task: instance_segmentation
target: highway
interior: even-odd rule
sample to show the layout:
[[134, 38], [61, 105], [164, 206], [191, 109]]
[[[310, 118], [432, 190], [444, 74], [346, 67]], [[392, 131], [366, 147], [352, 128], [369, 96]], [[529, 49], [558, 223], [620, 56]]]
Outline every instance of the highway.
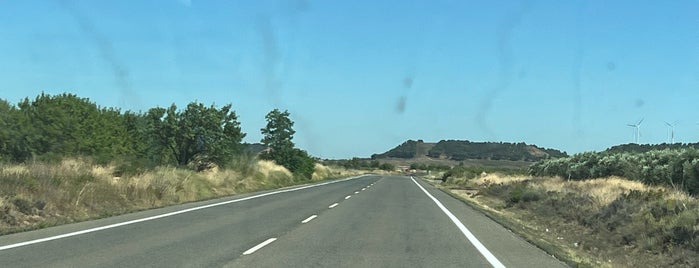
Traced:
[[4, 236], [0, 236], [0, 267], [566, 267], [565, 265], [507, 230], [475, 210], [417, 178], [398, 176], [365, 175], [341, 180], [248, 194], [151, 210], [98, 220], [60, 226]]

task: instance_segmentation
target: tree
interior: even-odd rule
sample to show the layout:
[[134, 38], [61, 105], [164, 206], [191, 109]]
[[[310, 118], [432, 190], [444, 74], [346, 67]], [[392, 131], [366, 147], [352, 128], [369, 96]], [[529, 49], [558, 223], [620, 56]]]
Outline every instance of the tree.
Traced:
[[13, 140], [17, 135], [15, 127], [15, 113], [16, 109], [10, 104], [6, 101], [0, 98], [0, 161], [5, 160], [12, 158], [12, 153], [11, 148], [14, 142]]
[[49, 95], [43, 93], [31, 101], [27, 98], [18, 104], [19, 114], [15, 123], [19, 130], [20, 142], [15, 154], [17, 160], [24, 160], [36, 156], [52, 159], [68, 156], [89, 156], [100, 155], [108, 158], [118, 154], [129, 153], [124, 150], [122, 140], [124, 132], [120, 111], [116, 109], [102, 109], [86, 98], [80, 98], [73, 94]]
[[262, 134], [264, 135], [261, 142], [271, 149], [272, 152], [276, 151], [280, 152], [294, 148], [294, 144], [292, 140], [295, 133], [293, 129], [294, 122], [289, 118], [290, 114], [288, 111], [280, 112], [278, 109], [274, 109], [266, 115], [267, 124], [265, 128], [261, 129]]
[[152, 120], [152, 131], [162, 149], [168, 150], [178, 165], [189, 165], [193, 160], [197, 160], [196, 169], [204, 168], [210, 163], [215, 163], [221, 166], [225, 165], [235, 153], [239, 152], [241, 148], [240, 144], [245, 135], [241, 130], [237, 117], [230, 104], [218, 109], [214, 106], [206, 107], [202, 103], [191, 102], [184, 111], [178, 111], [176, 105], [172, 104], [168, 109], [154, 108], [149, 111], [147, 116]]
[[288, 111], [281, 112], [277, 108], [266, 114], [267, 126], [261, 129], [263, 136], [261, 142], [270, 149], [260, 157], [272, 160], [278, 164], [283, 166], [296, 175], [305, 178], [310, 179], [314, 171], [315, 161], [305, 151], [295, 148], [292, 140], [295, 133], [293, 126], [294, 122], [289, 118], [290, 114]]

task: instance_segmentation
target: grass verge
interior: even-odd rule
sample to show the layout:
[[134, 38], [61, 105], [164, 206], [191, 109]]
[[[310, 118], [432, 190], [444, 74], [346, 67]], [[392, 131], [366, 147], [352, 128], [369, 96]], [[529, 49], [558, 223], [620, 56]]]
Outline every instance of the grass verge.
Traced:
[[616, 177], [579, 181], [566, 181], [556, 177], [542, 178], [533, 178], [522, 176], [507, 176], [496, 174], [483, 174], [470, 180], [449, 180], [445, 183], [437, 183], [442, 190], [460, 199], [539, 247], [574, 267], [697, 267], [699, 263], [699, 201], [679, 191], [661, 187], [652, 187], [636, 182]]
[[333, 168], [316, 165], [312, 180], [295, 178], [288, 170], [269, 161], [259, 161], [253, 158], [238, 159], [230, 169], [213, 169], [201, 172], [175, 167], [158, 167], [152, 170], [137, 172], [122, 172], [119, 166], [95, 165], [81, 159], [69, 159], [53, 163], [0, 164], [0, 235], [87, 220], [106, 217], [137, 211], [249, 192], [286, 187], [310, 182], [357, 175], [357, 171]]

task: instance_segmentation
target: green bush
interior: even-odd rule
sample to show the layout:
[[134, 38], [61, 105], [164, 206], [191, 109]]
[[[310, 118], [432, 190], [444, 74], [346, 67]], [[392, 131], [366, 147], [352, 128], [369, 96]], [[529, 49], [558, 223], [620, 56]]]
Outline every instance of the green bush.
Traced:
[[379, 169], [386, 171], [391, 171], [395, 170], [395, 166], [393, 164], [387, 163], [383, 163], [379, 165]]
[[506, 206], [511, 206], [517, 204], [531, 202], [535, 202], [541, 200], [545, 194], [540, 190], [529, 187], [526, 183], [517, 183], [513, 184], [512, 188], [509, 193], [509, 196], [506, 201]]

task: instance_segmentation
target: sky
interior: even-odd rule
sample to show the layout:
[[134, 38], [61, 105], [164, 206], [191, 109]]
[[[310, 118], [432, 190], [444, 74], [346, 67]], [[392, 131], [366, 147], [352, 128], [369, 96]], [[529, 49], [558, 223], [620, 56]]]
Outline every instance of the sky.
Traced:
[[45, 93], [73, 93], [104, 106], [142, 112], [156, 106], [166, 107], [175, 102], [180, 108], [193, 101], [221, 106], [231, 102], [240, 120], [247, 142], [259, 142], [265, 114], [275, 108], [288, 110], [296, 126], [295, 144], [320, 158], [367, 157], [385, 151], [409, 139], [435, 142], [443, 139], [520, 142], [576, 153], [597, 150], [634, 141], [634, 128], [627, 126], [642, 120], [639, 143], [668, 143], [669, 129], [664, 122], [676, 123], [675, 142], [699, 142], [699, 1], [469, 1], [456, 0], [404, 1], [331, 1], [309, 0], [269, 1], [162, 0], [86, 1], [29, 0], [25, 1], [0, 1], [0, 97], [13, 103]]

